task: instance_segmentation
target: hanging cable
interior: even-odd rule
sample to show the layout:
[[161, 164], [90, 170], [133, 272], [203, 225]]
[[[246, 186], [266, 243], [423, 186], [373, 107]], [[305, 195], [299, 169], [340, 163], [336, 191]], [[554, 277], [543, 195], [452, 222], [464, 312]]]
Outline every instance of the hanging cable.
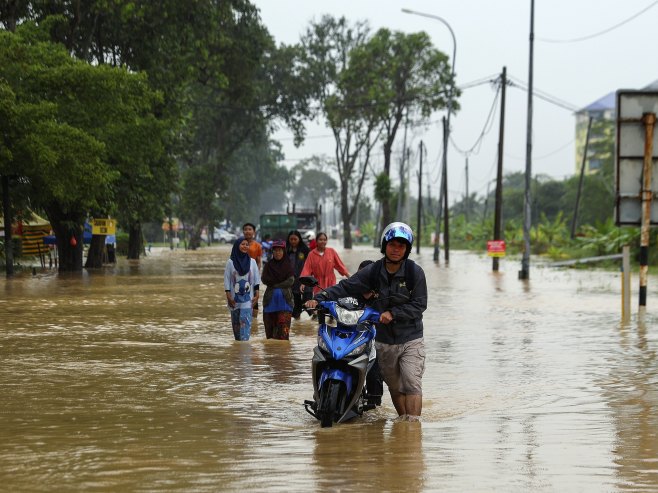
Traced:
[[[533, 95], [545, 101], [568, 110], [572, 112], [578, 112], [579, 107], [558, 98], [537, 88], [533, 88]], [[518, 88], [527, 92], [528, 90], [526, 83], [512, 76], [507, 75], [510, 82], [508, 86]]]
[[658, 4], [658, 1], [655, 1], [637, 13], [619, 23], [601, 31], [588, 35], [576, 38], [566, 39], [554, 39], [538, 37], [535, 38], [536, 40], [549, 43], [571, 43], [583, 41], [591, 39], [608, 33], [624, 25], [638, 17], [642, 14]]
[[490, 132], [493, 125], [495, 111], [497, 107], [498, 98], [500, 94], [501, 86], [499, 83], [494, 98], [485, 122], [484, 127], [472, 146], [467, 150], [461, 149], [455, 142], [451, 135], [450, 140], [456, 150], [465, 157], [467, 157], [473, 154], [478, 154], [481, 148], [484, 136]]
[[[540, 160], [545, 159], [554, 155], [558, 153], [568, 147], [574, 143], [575, 139], [573, 139], [568, 142], [560, 147], [546, 154], [539, 156], [533, 156], [533, 160]], [[516, 156], [505, 152], [505, 156], [518, 160], [526, 160], [525, 155], [524, 157]]]

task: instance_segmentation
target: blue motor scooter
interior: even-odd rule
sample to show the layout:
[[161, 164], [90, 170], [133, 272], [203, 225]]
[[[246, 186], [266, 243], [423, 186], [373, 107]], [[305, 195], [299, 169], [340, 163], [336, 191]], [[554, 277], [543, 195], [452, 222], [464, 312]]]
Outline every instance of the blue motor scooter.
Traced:
[[[368, 394], [366, 383], [366, 376], [375, 363], [376, 354], [374, 343], [376, 332], [374, 324], [379, 321], [380, 313], [369, 307], [360, 306], [357, 299], [349, 297], [333, 301], [321, 301], [316, 308], [319, 326], [318, 331], [318, 344], [315, 348], [312, 360], [313, 400], [306, 400], [304, 404], [307, 411], [321, 422], [321, 427], [331, 427], [333, 423], [341, 423], [376, 407], [377, 398]], [[311, 276], [299, 278], [302, 285], [313, 287], [318, 286], [317, 280]]]

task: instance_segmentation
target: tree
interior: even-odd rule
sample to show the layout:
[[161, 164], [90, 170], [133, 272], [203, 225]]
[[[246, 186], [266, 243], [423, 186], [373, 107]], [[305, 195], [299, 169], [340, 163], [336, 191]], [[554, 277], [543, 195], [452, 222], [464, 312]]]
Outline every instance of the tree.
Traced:
[[[449, 90], [454, 84], [447, 56], [433, 47], [429, 36], [424, 32], [408, 34], [381, 28], [366, 42], [356, 47], [350, 54], [350, 70], [363, 87], [382, 125], [384, 158], [383, 173], [390, 178], [392, 149], [401, 123], [406, 118], [410, 125], [419, 125], [427, 121], [433, 111], [447, 107]], [[382, 188], [379, 196], [382, 206], [381, 224], [383, 228], [392, 221], [390, 188], [386, 190]], [[454, 100], [452, 104], [453, 111], [459, 108]], [[459, 95], [458, 91], [453, 94], [453, 100]]]
[[305, 51], [305, 59], [306, 69], [304, 73], [309, 85], [314, 88], [312, 94], [318, 104], [319, 112], [331, 129], [335, 142], [335, 158], [334, 165], [339, 178], [339, 185], [344, 248], [352, 248], [351, 230], [351, 224], [366, 176], [372, 150], [379, 138], [378, 121], [377, 115], [371, 104], [369, 92], [362, 82], [361, 74], [350, 68], [352, 50], [366, 42], [369, 29], [365, 23], [360, 23], [350, 26], [345, 18], [336, 19], [330, 16], [325, 16], [318, 22], [313, 22], [302, 37], [302, 45]]
[[[169, 122], [172, 139], [166, 143], [164, 158], [149, 160], [148, 180], [139, 180], [136, 187], [122, 186], [135, 183], [134, 179], [120, 182], [121, 196], [132, 198], [119, 209], [126, 212], [121, 223], [130, 231], [130, 256], [138, 257], [141, 238], [140, 222], [161, 213], [170, 206], [165, 200], [174, 189], [176, 180], [171, 166], [174, 156], [180, 165], [184, 187], [204, 177], [205, 194], [187, 198], [198, 191], [194, 188], [180, 190], [180, 203], [189, 206], [203, 198], [205, 205], [185, 209], [192, 232], [192, 247], [197, 244], [201, 229], [205, 227], [208, 214], [196, 211], [211, 210], [217, 197], [226, 193], [226, 172], [232, 154], [246, 142], [251, 141], [256, 145], [262, 133], [267, 132], [280, 120], [291, 127], [299, 140], [304, 132], [300, 117], [306, 110], [305, 87], [295, 75], [297, 48], [283, 46], [278, 49], [260, 21], [257, 9], [247, 0], [180, 2], [176, 0], [157, 2], [91, 0], [83, 3], [59, 0], [52, 2], [30, 2], [32, 18], [43, 19], [50, 15], [60, 15], [65, 21], [52, 30], [53, 39], [63, 42], [76, 56], [91, 63], [130, 67], [131, 70], [147, 72], [151, 86], [163, 92], [163, 101], [158, 114]], [[138, 189], [141, 193], [139, 202], [134, 200]]]
[[[24, 180], [32, 205], [45, 211], [57, 236], [61, 270], [80, 270], [82, 266], [82, 225], [89, 211], [111, 211], [121, 170], [115, 161], [122, 160], [126, 166], [135, 165], [134, 157], [123, 149], [124, 140], [132, 135], [137, 141], [153, 120], [149, 110], [156, 96], [148, 87], [144, 76], [108, 66], [93, 66], [70, 57], [64, 46], [51, 43], [44, 36], [44, 30], [31, 23], [23, 23], [15, 33], [0, 32], [0, 77], [6, 80], [15, 94], [19, 113], [18, 138], [13, 146], [10, 167]], [[143, 142], [144, 152], [149, 152], [149, 144]], [[149, 132], [148, 137], [158, 136]]]
[[301, 161], [291, 169], [294, 179], [294, 183], [292, 187], [293, 202], [304, 207], [314, 208], [319, 200], [331, 196], [337, 189], [336, 181], [328, 174], [321, 169], [331, 169], [333, 164], [330, 160], [323, 156], [315, 156]]

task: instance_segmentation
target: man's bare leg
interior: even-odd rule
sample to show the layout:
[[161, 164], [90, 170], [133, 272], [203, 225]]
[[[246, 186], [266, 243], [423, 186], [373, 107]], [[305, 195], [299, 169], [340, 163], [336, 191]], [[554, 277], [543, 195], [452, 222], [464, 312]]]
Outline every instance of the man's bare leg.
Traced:
[[407, 414], [406, 410], [405, 399], [406, 395], [399, 393], [395, 393], [392, 391], [390, 391], [391, 398], [395, 408], [399, 416]]
[[413, 416], [420, 416], [422, 411], [422, 394], [407, 394], [405, 397], [405, 406], [406, 414]]

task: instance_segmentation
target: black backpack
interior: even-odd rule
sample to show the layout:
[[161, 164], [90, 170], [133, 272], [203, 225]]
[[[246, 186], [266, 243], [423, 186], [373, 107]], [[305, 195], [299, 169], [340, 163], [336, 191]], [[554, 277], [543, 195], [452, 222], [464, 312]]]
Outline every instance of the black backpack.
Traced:
[[[406, 258], [405, 269], [405, 283], [407, 289], [411, 294], [415, 285], [415, 275], [416, 265], [414, 261]], [[378, 281], [379, 273], [384, 263], [384, 257], [373, 263], [370, 274], [369, 282], [370, 286], [378, 286]]]

